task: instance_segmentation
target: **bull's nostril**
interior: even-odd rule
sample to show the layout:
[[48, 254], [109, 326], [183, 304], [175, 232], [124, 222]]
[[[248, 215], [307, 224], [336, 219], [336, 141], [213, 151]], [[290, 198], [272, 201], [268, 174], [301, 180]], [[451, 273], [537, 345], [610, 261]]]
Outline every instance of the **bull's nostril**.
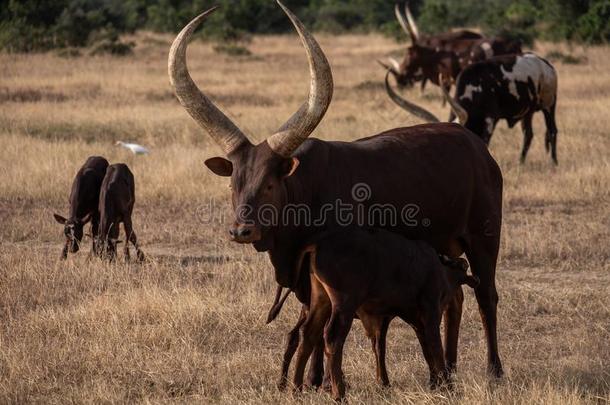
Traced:
[[242, 229], [241, 234], [241, 236], [249, 236], [251, 234], [251, 230], [247, 228], [246, 229]]
[[234, 229], [229, 229], [229, 232], [230, 236], [235, 236], [235, 232], [236, 233]]

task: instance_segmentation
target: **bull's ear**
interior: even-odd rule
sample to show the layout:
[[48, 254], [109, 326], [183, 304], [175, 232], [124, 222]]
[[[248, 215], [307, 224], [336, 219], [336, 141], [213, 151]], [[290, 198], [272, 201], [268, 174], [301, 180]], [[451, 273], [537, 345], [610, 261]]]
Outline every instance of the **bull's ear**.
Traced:
[[290, 176], [294, 174], [300, 163], [300, 162], [296, 157], [292, 157], [292, 158], [284, 160], [280, 169], [281, 171], [281, 177], [285, 178]]
[[219, 176], [228, 177], [232, 175], [233, 168], [232, 163], [228, 160], [224, 158], [220, 157], [212, 157], [214, 158], [207, 159], [204, 163], [213, 173]]
[[56, 221], [61, 224], [63, 225], [64, 224], [67, 222], [67, 219], [62, 216], [59, 215], [55, 213], [53, 215]]

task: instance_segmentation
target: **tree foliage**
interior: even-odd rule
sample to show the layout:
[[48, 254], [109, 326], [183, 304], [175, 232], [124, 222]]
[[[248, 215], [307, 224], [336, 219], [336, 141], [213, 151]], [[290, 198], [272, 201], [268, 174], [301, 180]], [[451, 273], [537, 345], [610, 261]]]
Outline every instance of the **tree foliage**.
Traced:
[[[175, 32], [197, 14], [215, 5], [221, 6], [204, 27], [206, 36], [224, 39], [234, 39], [250, 33], [277, 33], [291, 30], [290, 24], [273, 0], [0, 0], [0, 48], [16, 51], [35, 51], [53, 48], [90, 46], [100, 41], [117, 42], [120, 34], [145, 29], [161, 32]], [[536, 38], [577, 41], [592, 43], [605, 43], [610, 40], [610, 0], [411, 0], [410, 4], [422, 32], [438, 32], [460, 26], [481, 27], [488, 35], [500, 34], [517, 36], [527, 41]], [[400, 31], [393, 14], [394, 2], [385, 0], [284, 0], [285, 4], [299, 15], [306, 24], [316, 30], [334, 32], [379, 30], [396, 36]]]

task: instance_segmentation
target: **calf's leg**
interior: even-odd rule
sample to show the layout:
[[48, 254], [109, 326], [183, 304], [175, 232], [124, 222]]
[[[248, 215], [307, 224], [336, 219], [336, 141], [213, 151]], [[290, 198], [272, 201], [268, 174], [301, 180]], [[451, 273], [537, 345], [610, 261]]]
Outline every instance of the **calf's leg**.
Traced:
[[60, 259], [64, 260], [67, 259], [67, 258], [69, 247], [70, 242], [68, 241], [66, 241], [62, 250], [62, 252], [60, 258]]
[[320, 338], [315, 345], [310, 359], [310, 363], [305, 385], [308, 387], [316, 389], [318, 387], [323, 386], [325, 376], [324, 369], [324, 341], [321, 335]]
[[91, 256], [95, 255], [97, 251], [97, 247], [96, 246], [98, 241], [99, 225], [99, 214], [93, 214], [91, 222], [91, 230], [92, 246], [91, 250], [90, 255]]
[[422, 320], [416, 332], [430, 370], [430, 387], [433, 389], [444, 383], [448, 380], [448, 375], [444, 359], [440, 330], [440, 308], [434, 307], [426, 307], [423, 312]]
[[464, 295], [462, 289], [458, 288], [455, 295], [450, 301], [448, 306], [445, 311], [445, 360], [448, 371], [452, 373], [456, 371], [457, 367], [457, 356], [459, 336], [459, 330], [462, 316]]
[[355, 312], [345, 309], [339, 309], [333, 301], [333, 311], [324, 332], [325, 349], [328, 361], [328, 366], [332, 388], [331, 390], [333, 399], [337, 401], [343, 399], [345, 395], [345, 384], [342, 371], [342, 359], [344, 343], [352, 324]]
[[368, 316], [364, 313], [358, 311], [358, 316], [362, 322], [366, 331], [368, 337], [370, 338], [376, 361], [376, 379], [379, 384], [383, 386], [390, 386], [385, 360], [386, 352], [386, 345], [387, 331], [392, 318], [388, 317], [384, 317]]
[[324, 292], [317, 282], [312, 279], [312, 287], [309, 312], [306, 320], [301, 329], [301, 340], [298, 347], [293, 382], [295, 391], [303, 389], [303, 381], [306, 364], [316, 344], [318, 344], [322, 336], [325, 324], [330, 314], [330, 304]]
[[279, 390], [284, 390], [288, 381], [288, 373], [291, 361], [299, 345], [299, 334], [302, 326], [307, 318], [308, 312], [305, 306], [303, 306], [298, 320], [296, 324], [287, 336], [287, 343], [282, 362], [281, 376], [278, 385]]
[[128, 250], [127, 248], [128, 242], [131, 242], [134, 246], [136, 250], [138, 261], [143, 261], [145, 257], [143, 253], [140, 249], [137, 241], [137, 237], [133, 229], [131, 218], [130, 216], [126, 216], [124, 220], [124, 226], [126, 234], [127, 239], [125, 243], [125, 248], [127, 252], [126, 259], [129, 259]]

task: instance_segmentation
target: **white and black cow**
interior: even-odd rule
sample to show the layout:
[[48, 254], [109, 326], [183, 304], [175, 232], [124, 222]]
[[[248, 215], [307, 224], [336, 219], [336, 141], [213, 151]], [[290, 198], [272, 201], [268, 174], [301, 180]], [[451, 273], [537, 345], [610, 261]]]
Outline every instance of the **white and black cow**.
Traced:
[[[545, 147], [550, 152], [553, 162], [557, 164], [556, 140], [557, 130], [555, 119], [555, 112], [557, 97], [557, 73], [553, 66], [546, 60], [532, 53], [526, 53], [522, 55], [509, 55], [499, 56], [473, 64], [465, 68], [457, 78], [455, 96], [449, 101], [453, 111], [449, 119], [452, 122], [457, 114], [461, 123], [488, 143], [498, 121], [504, 118], [511, 128], [520, 120], [524, 136], [524, 141], [520, 162], [524, 162], [533, 136], [532, 119], [535, 112], [542, 110], [545, 118], [546, 130]], [[392, 99], [400, 106], [408, 111], [425, 119], [421, 108], [403, 99], [392, 90], [386, 79], [386, 88]]]

